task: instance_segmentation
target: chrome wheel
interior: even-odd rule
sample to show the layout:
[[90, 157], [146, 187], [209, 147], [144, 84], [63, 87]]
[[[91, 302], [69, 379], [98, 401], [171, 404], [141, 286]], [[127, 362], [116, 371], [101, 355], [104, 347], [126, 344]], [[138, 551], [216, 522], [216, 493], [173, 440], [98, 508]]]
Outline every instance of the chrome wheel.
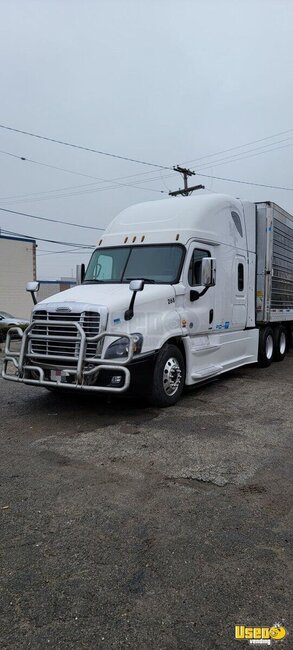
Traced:
[[271, 360], [273, 355], [273, 350], [274, 346], [273, 337], [270, 333], [267, 337], [266, 342], [266, 358], [269, 360]]
[[176, 392], [180, 386], [182, 373], [179, 363], [176, 358], [173, 357], [168, 359], [164, 367], [163, 374], [163, 386], [165, 393], [169, 396], [173, 396]]
[[286, 335], [284, 331], [281, 331], [279, 342], [279, 351], [281, 355], [284, 355], [286, 350]]

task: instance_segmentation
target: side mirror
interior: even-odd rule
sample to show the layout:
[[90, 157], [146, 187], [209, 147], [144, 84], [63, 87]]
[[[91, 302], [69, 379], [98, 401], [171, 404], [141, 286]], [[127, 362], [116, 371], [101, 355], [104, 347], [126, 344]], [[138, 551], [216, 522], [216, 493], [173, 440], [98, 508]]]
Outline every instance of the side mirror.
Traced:
[[39, 291], [40, 283], [37, 281], [31, 281], [26, 284], [26, 291], [30, 292], [32, 297], [33, 303], [36, 304], [37, 304], [35, 293]]
[[216, 285], [216, 262], [215, 258], [208, 257], [202, 258], [201, 273], [201, 285], [207, 288]]
[[76, 284], [78, 285], [82, 284], [83, 281], [85, 276], [85, 264], [83, 263], [81, 264], [76, 266]]
[[125, 312], [124, 317], [126, 321], [128, 321], [132, 319], [134, 314], [134, 305], [136, 294], [138, 291], [142, 291], [144, 288], [144, 280], [140, 279], [138, 280], [131, 280], [129, 285], [129, 289], [133, 292], [129, 306], [129, 307]]
[[198, 300], [201, 295], [197, 290], [190, 290], [190, 301], [193, 302], [197, 300]]
[[140, 279], [138, 280], [131, 280], [129, 285], [129, 289], [134, 292], [141, 291], [144, 289], [144, 280]]

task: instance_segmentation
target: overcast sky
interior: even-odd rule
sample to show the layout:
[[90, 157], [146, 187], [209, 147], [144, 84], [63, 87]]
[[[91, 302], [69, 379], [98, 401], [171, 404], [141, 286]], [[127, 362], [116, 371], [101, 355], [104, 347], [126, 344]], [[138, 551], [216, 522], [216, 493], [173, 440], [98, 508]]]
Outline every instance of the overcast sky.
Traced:
[[[287, 0], [0, 0], [0, 85], [1, 91], [0, 124], [167, 167], [180, 163], [209, 175], [293, 188], [293, 138], [292, 37], [293, 1]], [[103, 228], [121, 210], [133, 203], [167, 198], [169, 189], [176, 189], [182, 184], [179, 174], [71, 148], [0, 129], [0, 150], [36, 161], [30, 163], [0, 152], [0, 207], [43, 217]], [[0, 228], [36, 237], [94, 245], [100, 234], [96, 231], [40, 221], [0, 211]], [[75, 264], [88, 259], [88, 252], [55, 253], [66, 247], [38, 241], [38, 279], [53, 279], [75, 273]], [[205, 178], [199, 174], [195, 182], [204, 183], [208, 190], [227, 193], [254, 201], [273, 200], [293, 213], [293, 192]], [[285, 132], [287, 133], [225, 153], [218, 152]], [[103, 180], [119, 179], [123, 186]]]

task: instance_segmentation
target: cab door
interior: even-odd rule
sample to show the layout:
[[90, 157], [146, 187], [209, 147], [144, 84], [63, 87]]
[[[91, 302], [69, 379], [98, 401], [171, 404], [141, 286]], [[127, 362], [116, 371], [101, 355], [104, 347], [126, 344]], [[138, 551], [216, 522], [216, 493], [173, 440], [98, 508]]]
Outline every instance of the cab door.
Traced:
[[[202, 259], [208, 257], [214, 257], [212, 247], [204, 245], [193, 244], [189, 252], [189, 258], [187, 262], [185, 283], [187, 288], [185, 307], [185, 311], [187, 318], [187, 328], [190, 336], [194, 336], [203, 333], [209, 333], [213, 328], [215, 320], [215, 287], [212, 286], [205, 290], [201, 283], [202, 263]], [[194, 299], [196, 292], [202, 294], [195, 301]]]

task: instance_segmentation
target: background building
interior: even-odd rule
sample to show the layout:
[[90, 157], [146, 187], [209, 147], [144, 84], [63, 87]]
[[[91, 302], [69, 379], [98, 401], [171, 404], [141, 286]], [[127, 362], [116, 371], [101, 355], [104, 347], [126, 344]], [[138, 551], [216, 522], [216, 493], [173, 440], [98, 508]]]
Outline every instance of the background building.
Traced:
[[27, 282], [36, 279], [36, 242], [34, 239], [3, 236], [0, 233], [0, 309], [18, 317], [29, 318], [32, 306], [31, 294], [27, 293], [25, 287]]
[[59, 280], [40, 280], [40, 286], [39, 291], [36, 295], [37, 297], [37, 301], [39, 302], [50, 296], [70, 288], [76, 284], [76, 280], [72, 278], [62, 278]]

